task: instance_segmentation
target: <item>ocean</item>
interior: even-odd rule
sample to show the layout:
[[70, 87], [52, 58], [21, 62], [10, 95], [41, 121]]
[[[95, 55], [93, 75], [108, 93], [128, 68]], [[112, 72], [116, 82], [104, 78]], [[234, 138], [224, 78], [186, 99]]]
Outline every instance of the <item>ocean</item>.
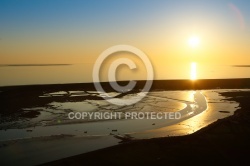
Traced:
[[[48, 84], [54, 84], [77, 83], [93, 82], [92, 75], [93, 67], [93, 63], [85, 63], [83, 64], [67, 64], [55, 65], [51, 64], [47, 65], [0, 65], [0, 86], [19, 85]], [[154, 71], [154, 80], [193, 79], [207, 79], [246, 78], [250, 78], [250, 67], [248, 66], [217, 65], [207, 65], [196, 63], [190, 63], [192, 64], [172, 65], [153, 65]], [[117, 72], [116, 75], [117, 80], [143, 80], [147, 79], [145, 69], [140, 70], [140, 68], [133, 72], [130, 72], [130, 69], [125, 67], [120, 69], [121, 71]], [[100, 75], [100, 80], [105, 82], [108, 81], [108, 77], [103, 75], [107, 75], [108, 72], [104, 69], [101, 68]]]

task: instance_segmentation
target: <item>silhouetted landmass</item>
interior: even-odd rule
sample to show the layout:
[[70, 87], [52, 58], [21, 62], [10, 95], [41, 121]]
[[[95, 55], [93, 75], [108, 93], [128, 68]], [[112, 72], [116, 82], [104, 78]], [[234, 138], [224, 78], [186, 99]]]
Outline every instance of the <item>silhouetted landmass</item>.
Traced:
[[250, 65], [233, 65], [233, 67], [250, 67]]
[[10, 66], [15, 67], [22, 67], [27, 66], [25, 67], [39, 66], [60, 66], [71, 65], [73, 64], [6, 64], [4, 65], [0, 65], [0, 67], [12, 67]]
[[[242, 78], [238, 79], [203, 79], [192, 81], [194, 80], [154, 80], [152, 85], [151, 90], [189, 90], [212, 89], [233, 89], [250, 88], [250, 78]], [[28, 91], [55, 91], [66, 90], [64, 91], [71, 90], [96, 90], [93, 83], [70, 83], [68, 84], [57, 84], [35, 85], [28, 85], [12, 86], [8, 86], [0, 87], [0, 91], [7, 91], [5, 90], [13, 91], [17, 91], [15, 90], [27, 92]], [[142, 90], [146, 82], [145, 80], [139, 80], [136, 85], [134, 89], [136, 91]], [[114, 91], [109, 82], [101, 82], [102, 87], [106, 91]], [[129, 81], [118, 81], [117, 83], [122, 86], [127, 85]]]

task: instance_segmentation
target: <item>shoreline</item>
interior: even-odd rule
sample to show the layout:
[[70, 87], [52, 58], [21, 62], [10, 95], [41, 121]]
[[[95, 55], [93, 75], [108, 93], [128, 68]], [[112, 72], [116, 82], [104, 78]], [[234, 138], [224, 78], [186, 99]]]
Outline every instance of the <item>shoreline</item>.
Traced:
[[230, 97], [226, 100], [239, 102], [241, 108], [237, 109], [232, 116], [222, 119], [220, 119], [209, 125], [190, 135], [148, 139], [136, 140], [99, 150], [66, 158], [44, 164], [42, 165], [66, 165], [83, 164], [94, 165], [98, 164], [121, 165], [125, 165], [129, 164], [131, 165], [144, 164], [148, 165], [152, 164], [159, 165], [163, 164], [172, 165], [181, 165], [186, 164], [199, 165], [203, 164], [208, 165], [214, 164], [243, 165], [248, 161], [248, 156], [250, 152], [250, 105], [248, 104], [250, 100], [250, 91], [246, 92], [221, 92], [223, 96]]
[[[153, 84], [152, 85], [151, 90], [188, 90], [221, 89], [239, 89], [250, 88], [250, 78], [230, 78], [226, 79], [202, 79], [192, 80], [188, 79], [178, 80], [153, 80]], [[41, 90], [66, 90], [71, 89], [79, 90], [77, 89], [90, 90], [96, 90], [94, 84], [91, 82], [88, 82], [84, 83], [66, 83], [46, 84], [42, 84], [20, 85], [12, 85], [0, 86], [0, 91], [13, 90], [11, 89], [18, 90], [35, 90], [38, 88]], [[134, 89], [138, 90], [143, 88], [146, 82], [146, 80], [135, 80], [137, 83]], [[113, 91], [113, 88], [111, 87], [109, 82], [102, 82], [100, 83], [106, 91]], [[128, 84], [128, 81], [116, 81], [119, 85], [123, 86]]]

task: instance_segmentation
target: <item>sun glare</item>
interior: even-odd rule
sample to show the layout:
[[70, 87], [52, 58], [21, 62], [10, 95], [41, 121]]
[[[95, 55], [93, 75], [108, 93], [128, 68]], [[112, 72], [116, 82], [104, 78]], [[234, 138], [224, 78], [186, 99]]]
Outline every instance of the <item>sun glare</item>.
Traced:
[[200, 43], [200, 38], [197, 36], [191, 36], [188, 40], [188, 44], [193, 48], [197, 47]]

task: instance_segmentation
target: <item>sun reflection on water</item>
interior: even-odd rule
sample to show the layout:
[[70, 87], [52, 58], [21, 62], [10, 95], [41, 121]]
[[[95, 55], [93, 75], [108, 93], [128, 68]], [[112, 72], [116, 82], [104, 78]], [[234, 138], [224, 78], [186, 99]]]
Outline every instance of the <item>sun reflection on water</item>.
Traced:
[[196, 62], [192, 62], [191, 65], [190, 78], [192, 80], [196, 80], [197, 78], [197, 66]]

